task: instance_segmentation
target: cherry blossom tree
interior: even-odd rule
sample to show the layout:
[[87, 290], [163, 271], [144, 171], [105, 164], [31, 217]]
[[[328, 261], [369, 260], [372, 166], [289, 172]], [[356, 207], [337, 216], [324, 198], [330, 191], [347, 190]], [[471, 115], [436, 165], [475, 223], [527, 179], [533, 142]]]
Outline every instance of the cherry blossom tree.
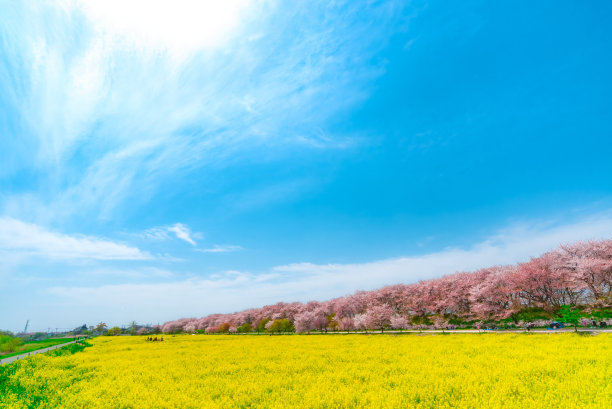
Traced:
[[367, 318], [366, 314], [358, 314], [353, 318], [355, 329], [360, 330], [366, 330], [367, 333]]
[[183, 327], [183, 331], [189, 333], [195, 333], [195, 332], [197, 328], [197, 321], [193, 321], [191, 322], [190, 322]]
[[212, 314], [198, 319], [186, 318], [167, 322], [156, 330], [167, 333], [190, 332], [211, 328], [227, 330], [247, 324], [262, 332], [268, 322], [285, 319], [293, 322], [298, 332], [308, 332], [314, 329], [326, 330], [330, 328], [352, 329], [403, 327], [411, 321], [416, 324], [429, 325], [436, 316], [466, 320], [478, 319], [486, 321], [511, 318], [515, 323], [524, 316], [525, 311], [544, 310], [543, 315], [557, 313], [562, 305], [579, 306], [581, 310], [593, 313], [612, 308], [612, 240], [581, 242], [562, 246], [516, 266], [508, 266], [484, 268], [473, 272], [462, 272], [407, 285], [401, 284], [383, 287], [373, 291], [358, 291], [353, 294], [328, 301], [311, 301], [305, 304], [280, 302], [275, 304], [228, 314]]
[[405, 316], [396, 314], [392, 316], [390, 320], [390, 324], [391, 328], [400, 330], [408, 328], [410, 324], [409, 320], [408, 320]]
[[[297, 331], [300, 332], [308, 332], [315, 329], [322, 330], [326, 330], [329, 322], [327, 318], [332, 312], [331, 309], [331, 304], [326, 304], [314, 301], [312, 301], [303, 306], [302, 311], [295, 317], [296, 321], [299, 315], [303, 321], [308, 323], [303, 328], [310, 328], [305, 331]], [[294, 322], [295, 327], [302, 326]]]
[[350, 330], [355, 328], [355, 326], [353, 318], [349, 317], [344, 317], [337, 319], [339, 329], [343, 331], [350, 331]]
[[343, 297], [332, 300], [331, 309], [340, 317], [352, 317], [359, 312], [359, 308], [356, 307], [354, 301], [352, 297]]
[[557, 268], [558, 264], [558, 255], [554, 253], [550, 252], [536, 258], [532, 258], [529, 262], [519, 264], [516, 274], [513, 275], [514, 280], [514, 284], [519, 291], [520, 296], [524, 299], [531, 305], [551, 311], [558, 309], [561, 305], [576, 303], [576, 298], [572, 289], [572, 284], [567, 270]]
[[610, 308], [612, 305], [612, 240], [606, 240], [597, 242], [593, 241], [585, 242], [579, 242], [572, 245], [563, 245], [556, 253], [558, 254], [557, 265], [559, 269], [566, 270], [570, 275], [575, 288], [581, 288], [586, 290], [587, 295], [592, 303], [605, 308]]
[[515, 323], [518, 323], [518, 314], [523, 306], [517, 289], [514, 285], [513, 276], [516, 272], [515, 266], [503, 266], [479, 270], [479, 280], [474, 283], [468, 296], [472, 306], [472, 311], [477, 318], [485, 320], [494, 319], [502, 319], [511, 317]]
[[366, 313], [366, 326], [371, 329], [380, 329], [382, 333], [385, 327], [388, 327], [391, 323], [391, 315], [393, 314], [393, 310], [387, 305], [376, 305], [369, 308]]
[[448, 320], [444, 317], [439, 315], [437, 315], [432, 318], [434, 328], [436, 329], [440, 329], [444, 332], [445, 329], [448, 329], [449, 324]]
[[316, 311], [303, 311], [295, 316], [294, 325], [296, 329], [296, 332], [301, 333], [308, 333], [316, 328], [316, 322], [318, 317]]

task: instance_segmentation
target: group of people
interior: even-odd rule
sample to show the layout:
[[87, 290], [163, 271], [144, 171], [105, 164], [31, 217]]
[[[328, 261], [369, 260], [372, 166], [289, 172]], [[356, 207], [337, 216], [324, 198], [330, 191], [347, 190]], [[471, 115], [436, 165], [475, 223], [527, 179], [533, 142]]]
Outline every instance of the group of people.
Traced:
[[[154, 337], [148, 337], [147, 336], [146, 341], [158, 341], [158, 338], [156, 337], [152, 338]], [[163, 341], [163, 337], [160, 337], [159, 341]]]

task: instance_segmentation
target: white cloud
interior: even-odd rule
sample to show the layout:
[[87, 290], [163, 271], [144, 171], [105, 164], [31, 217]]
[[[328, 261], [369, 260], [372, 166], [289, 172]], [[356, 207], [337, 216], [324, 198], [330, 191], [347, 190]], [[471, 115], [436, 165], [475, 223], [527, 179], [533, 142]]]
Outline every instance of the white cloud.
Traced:
[[[164, 187], [193, 170], [207, 167], [220, 169], [244, 162], [245, 158], [272, 160], [286, 157], [296, 145], [311, 148], [345, 149], [358, 135], [325, 134], [326, 125], [369, 96], [373, 80], [383, 73], [382, 65], [372, 65], [370, 58], [383, 46], [387, 24], [395, 19], [391, 5], [372, 6], [372, 11], [349, 3], [331, 6], [325, 1], [310, 3], [308, 9], [294, 2], [248, 4], [239, 0], [209, 2], [192, 0], [143, 2], [145, 0], [94, 2], [63, 1], [26, 4], [0, 3], [0, 35], [5, 41], [3, 65], [20, 76], [4, 76], [0, 82], [0, 93], [10, 96], [12, 116], [19, 134], [14, 138], [0, 140], [0, 152], [12, 152], [0, 168], [9, 178], [18, 167], [33, 168], [50, 189], [35, 190], [27, 196], [8, 192], [0, 201], [5, 213], [21, 219], [52, 217], [55, 223], [75, 217], [110, 219], [128, 200], [132, 208], [149, 201]], [[166, 49], [189, 49], [189, 58], [175, 60], [169, 52], [151, 49], [145, 44], [159, 44]], [[116, 38], [131, 38], [134, 46], [126, 46]], [[370, 15], [371, 19], [356, 18], [363, 13]], [[218, 48], [218, 40], [230, 42]], [[270, 201], [281, 197], [272, 193]]]
[[200, 249], [196, 250], [202, 252], [207, 253], [225, 253], [237, 251], [244, 249], [240, 246], [234, 245], [215, 245], [211, 248], [204, 249]]
[[332, 264], [320, 265], [309, 263], [297, 263], [275, 267], [273, 271], [292, 274], [297, 277], [309, 277], [313, 280], [327, 281], [330, 286], [358, 289], [372, 288], [395, 283], [409, 283], [424, 279], [428, 279], [459, 271], [472, 271], [482, 267], [509, 264], [525, 261], [562, 244], [582, 240], [610, 238], [612, 234], [612, 214], [601, 214], [596, 217], [568, 224], [556, 224], [552, 222], [525, 223], [515, 224], [498, 232], [487, 239], [468, 248], [448, 248], [441, 251], [423, 255], [382, 260], [359, 264]]
[[180, 223], [176, 223], [172, 226], [156, 227], [145, 230], [141, 236], [148, 239], [155, 240], [167, 240], [171, 239], [170, 233], [172, 233], [176, 238], [184, 241], [192, 245], [198, 245], [193, 238], [201, 238], [204, 236], [200, 233], [195, 233], [191, 232], [190, 228], [184, 224]]
[[150, 266], [146, 267], [143, 267], [131, 269], [119, 268], [97, 268], [89, 269], [76, 273], [75, 276], [85, 276], [88, 278], [113, 278], [118, 277], [125, 280], [142, 279], [158, 279], [162, 278], [165, 279], [173, 277], [175, 274], [169, 270]]
[[[258, 302], [251, 296], [244, 299], [244, 290], [254, 284], [266, 280], [268, 276], [260, 277], [251, 274], [234, 271], [230, 271], [222, 275], [209, 279], [192, 279], [181, 281], [150, 284], [130, 284], [108, 285], [90, 288], [76, 287], [55, 287], [48, 289], [49, 293], [62, 299], [66, 299], [77, 302], [81, 308], [87, 309], [89, 317], [98, 315], [103, 320], [114, 322], [121, 322], [136, 318], [140, 322], [155, 322], [173, 319], [180, 315], [202, 315], [212, 311], [226, 311], [235, 308], [247, 308], [253, 301]], [[260, 294], [261, 300], [267, 299], [265, 294]], [[125, 318], [127, 310], [132, 318]]]
[[167, 240], [171, 238], [169, 234], [168, 233], [168, 228], [164, 228], [154, 227], [156, 228], [146, 229], [142, 235], [137, 235], [148, 239], [153, 240], [157, 240], [161, 241], [163, 240]]
[[72, 236], [50, 231], [38, 225], [23, 222], [12, 218], [2, 217], [0, 221], [0, 252], [15, 253], [19, 255], [38, 256], [50, 259], [64, 260], [77, 259], [112, 260], [145, 260], [152, 259], [151, 255], [136, 248], [101, 238], [86, 236]]
[[[73, 287], [54, 287], [50, 291], [59, 297], [72, 299], [93, 308], [104, 308], [118, 319], [128, 320], [132, 318], [122, 316], [124, 308], [138, 315], [138, 319], [146, 321], [174, 319], [187, 316], [200, 316], [215, 312], [229, 312], [281, 301], [307, 301], [313, 299], [323, 300], [348, 294], [361, 289], [373, 289], [390, 284], [415, 282], [419, 280], [433, 278], [459, 271], [472, 271], [482, 267], [522, 262], [562, 244], [581, 240], [610, 238], [612, 230], [612, 215], [605, 214], [569, 224], [542, 223], [513, 225], [468, 248], [450, 248], [420, 256], [402, 257], [357, 264], [326, 264], [298, 263], [274, 267], [270, 271], [260, 274], [231, 271], [205, 279], [192, 279], [167, 283], [111, 285], [91, 288]], [[111, 302], [114, 296], [118, 302]]]
[[140, 47], [144, 46], [155, 49], [166, 49], [174, 53], [184, 54], [204, 48], [221, 46], [231, 34], [232, 30], [239, 24], [240, 18], [247, 10], [250, 2], [246, 0], [209, 1], [205, 0], [174, 0], [170, 2], [166, 0], [108, 0], [101, 2], [78, 0], [79, 4], [94, 25], [101, 31], [120, 38], [125, 42]]
[[191, 238], [191, 232], [189, 228], [185, 225], [180, 223], [176, 223], [176, 224], [170, 227], [168, 227], [168, 231], [173, 232], [176, 236], [177, 238], [187, 242], [194, 246], [198, 244]]

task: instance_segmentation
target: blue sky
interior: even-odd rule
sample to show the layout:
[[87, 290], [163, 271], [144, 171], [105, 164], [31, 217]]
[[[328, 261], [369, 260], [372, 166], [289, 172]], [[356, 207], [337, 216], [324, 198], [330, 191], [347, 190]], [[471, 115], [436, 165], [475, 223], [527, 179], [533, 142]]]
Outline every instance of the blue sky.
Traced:
[[33, 329], [68, 328], [105, 321], [119, 326], [132, 320], [147, 323], [235, 310], [281, 301], [324, 299], [395, 283], [404, 283], [484, 266], [518, 262], [565, 242], [612, 237], [612, 112], [612, 49], [609, 2], [366, 1], [310, 2], [249, 1], [203, 2], [184, 0], [172, 2], [62, 0], [57, 2], [0, 0], [0, 257], [0, 328], [19, 330], [29, 318]]

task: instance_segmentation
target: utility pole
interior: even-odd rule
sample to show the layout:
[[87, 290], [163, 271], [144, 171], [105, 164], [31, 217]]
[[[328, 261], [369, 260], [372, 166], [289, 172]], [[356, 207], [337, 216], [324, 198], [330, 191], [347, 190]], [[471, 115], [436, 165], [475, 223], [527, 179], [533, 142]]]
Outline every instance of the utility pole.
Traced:
[[28, 326], [29, 322], [29, 319], [28, 319], [25, 326], [23, 333], [25, 334], [27, 331]]

